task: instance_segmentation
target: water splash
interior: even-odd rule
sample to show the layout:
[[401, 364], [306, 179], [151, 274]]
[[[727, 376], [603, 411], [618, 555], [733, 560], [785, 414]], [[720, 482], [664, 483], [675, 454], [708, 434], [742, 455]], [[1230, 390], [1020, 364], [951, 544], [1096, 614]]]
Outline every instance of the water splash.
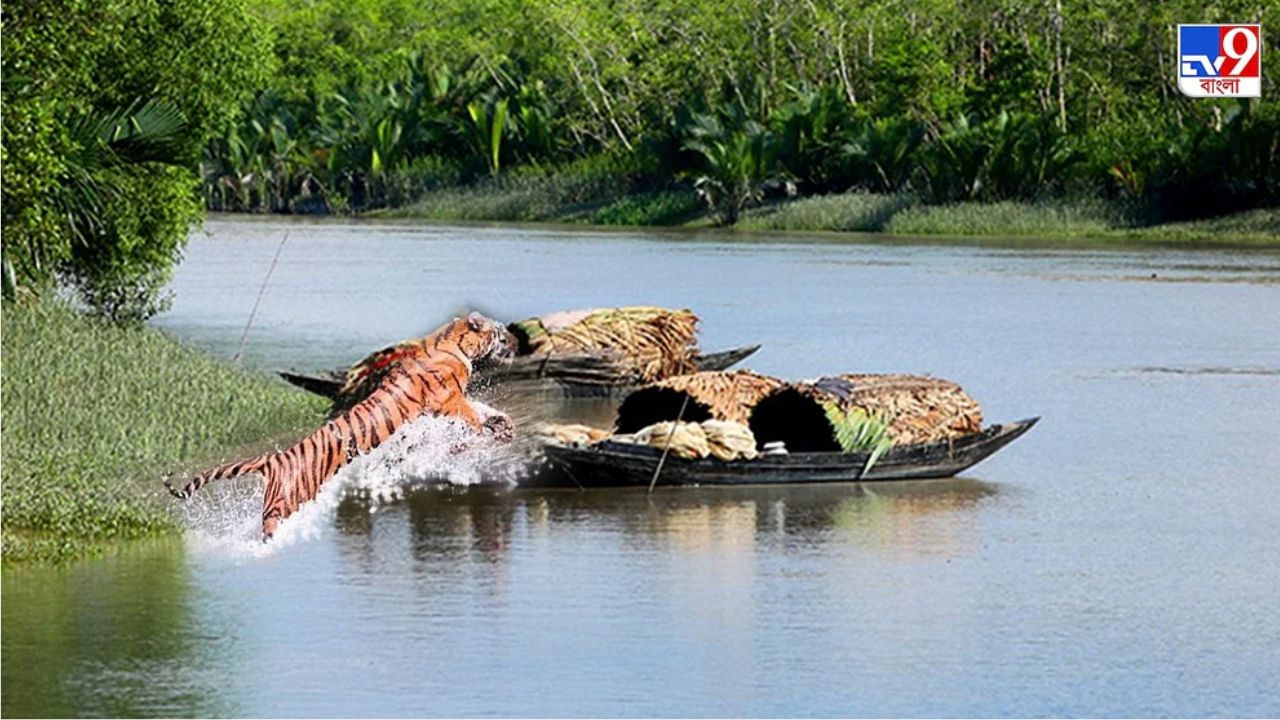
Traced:
[[526, 449], [520, 443], [500, 444], [487, 435], [479, 436], [457, 420], [425, 416], [401, 428], [393, 437], [369, 453], [355, 458], [323, 486], [317, 497], [279, 524], [276, 534], [268, 544], [260, 542], [263, 481], [258, 476], [210, 484], [181, 506], [188, 544], [197, 551], [250, 559], [268, 556], [290, 546], [315, 539], [332, 530], [337, 506], [346, 494], [356, 492], [368, 498], [368, 512], [374, 513], [384, 505], [398, 501], [409, 488], [438, 484], [464, 485], [485, 484], [515, 485], [527, 472]]

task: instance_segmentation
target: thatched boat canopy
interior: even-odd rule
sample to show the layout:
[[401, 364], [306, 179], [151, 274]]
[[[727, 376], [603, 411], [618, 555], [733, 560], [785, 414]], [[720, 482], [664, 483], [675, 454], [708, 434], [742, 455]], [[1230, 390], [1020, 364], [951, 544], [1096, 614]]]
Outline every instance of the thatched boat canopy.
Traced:
[[648, 382], [695, 371], [697, 367], [697, 316], [689, 310], [673, 310], [655, 307], [636, 306], [562, 312], [512, 323], [508, 327], [520, 342], [519, 354], [552, 356], [591, 353], [608, 353], [614, 357], [622, 369], [638, 376], [641, 381]]
[[701, 422], [707, 420], [721, 420], [746, 424], [751, 411], [759, 400], [784, 384], [781, 380], [744, 370], [732, 371], [709, 371], [676, 376], [647, 386], [628, 395], [618, 410], [616, 431], [620, 433], [633, 433], [657, 422], [676, 420], [682, 405], [688, 400], [682, 419], [689, 422]]
[[767, 442], [782, 441], [790, 452], [834, 452], [842, 450], [828, 414], [829, 407], [847, 411], [857, 408], [888, 421], [888, 436], [898, 445], [934, 442], [978, 432], [983, 424], [980, 405], [956, 383], [926, 376], [854, 374], [825, 377], [813, 382], [789, 382], [743, 370], [728, 372], [700, 372], [669, 378], [631, 393], [618, 409], [616, 433], [634, 433], [655, 423], [675, 420], [687, 398], [682, 420], [696, 423], [711, 419], [742, 423], [750, 428], [761, 448]]
[[888, 421], [888, 434], [897, 445], [932, 442], [974, 433], [982, 428], [981, 406], [956, 383], [926, 376], [897, 375], [846, 374], [822, 378], [811, 383], [789, 383], [775, 389], [757, 402], [749, 415], [748, 424], [760, 445], [774, 441], [783, 441], [790, 452], [840, 451], [840, 447], [827, 413], [828, 406], [847, 411], [857, 407], [872, 415], [879, 415]]

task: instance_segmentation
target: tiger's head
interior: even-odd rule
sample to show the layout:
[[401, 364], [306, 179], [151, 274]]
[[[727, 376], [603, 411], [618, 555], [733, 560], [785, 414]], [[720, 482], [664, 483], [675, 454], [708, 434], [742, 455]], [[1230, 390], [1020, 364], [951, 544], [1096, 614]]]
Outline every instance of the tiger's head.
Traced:
[[504, 325], [476, 312], [472, 312], [467, 317], [455, 319], [446, 329], [446, 338], [455, 343], [465, 356], [474, 362], [505, 359], [513, 355], [517, 346], [517, 341]]

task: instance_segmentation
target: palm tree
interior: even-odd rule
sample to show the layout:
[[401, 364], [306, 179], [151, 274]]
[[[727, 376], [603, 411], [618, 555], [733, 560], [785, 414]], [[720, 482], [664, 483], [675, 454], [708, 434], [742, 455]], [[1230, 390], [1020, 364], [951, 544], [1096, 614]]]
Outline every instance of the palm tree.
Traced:
[[102, 237], [109, 219], [105, 215], [106, 204], [120, 194], [110, 174], [131, 165], [146, 163], [185, 165], [194, 161], [184, 146], [185, 119], [174, 106], [164, 100], [150, 99], [107, 110], [95, 110], [74, 115], [65, 121], [73, 151], [63, 158], [63, 168], [49, 203], [56, 209], [64, 233], [63, 237], [26, 237], [23, 247], [11, 250], [6, 243], [3, 261], [3, 290], [5, 297], [12, 297], [19, 291], [19, 265], [25, 279], [37, 283], [49, 280], [70, 256], [74, 246], [89, 246]]
[[495, 95], [488, 98], [480, 98], [469, 103], [467, 109], [472, 125], [471, 130], [472, 142], [484, 157], [491, 175], [496, 175], [500, 169], [500, 160], [503, 136], [508, 117], [509, 101], [505, 98], [497, 99]]
[[775, 137], [756, 121], [750, 120], [741, 121], [738, 127], [729, 130], [716, 115], [695, 115], [682, 147], [699, 154], [703, 167], [695, 179], [695, 186], [719, 225], [731, 225], [736, 223], [741, 211], [761, 200], [763, 183], [778, 176], [778, 143]]
[[851, 173], [856, 179], [856, 184], [874, 192], [899, 192], [907, 189], [915, 166], [914, 157], [924, 137], [923, 128], [915, 121], [905, 118], [882, 118], [864, 123], [841, 147], [840, 155], [849, 162]]

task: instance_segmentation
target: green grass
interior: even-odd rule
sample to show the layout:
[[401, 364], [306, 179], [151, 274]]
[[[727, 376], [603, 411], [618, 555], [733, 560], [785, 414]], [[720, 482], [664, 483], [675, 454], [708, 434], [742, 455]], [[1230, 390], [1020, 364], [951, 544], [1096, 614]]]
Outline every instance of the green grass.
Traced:
[[892, 195], [855, 192], [812, 197], [780, 203], [750, 210], [745, 213], [738, 224], [745, 229], [797, 231], [880, 232], [900, 212], [915, 205], [918, 201], [910, 195]]
[[3, 561], [60, 560], [99, 552], [115, 542], [174, 531], [170, 500], [158, 481], [164, 473], [189, 469], [193, 463], [225, 460], [229, 451], [304, 428], [321, 420], [325, 407], [320, 399], [226, 365], [151, 328], [116, 326], [82, 316], [54, 299], [3, 304], [2, 368], [0, 372], [3, 472]]
[[582, 219], [591, 224], [629, 226], [667, 226], [683, 224], [703, 214], [703, 207], [692, 192], [678, 190], [643, 193], [623, 197], [597, 209]]
[[619, 200], [637, 196], [639, 171], [628, 159], [608, 156], [593, 156], [565, 166], [547, 169], [526, 167], [470, 185], [440, 188], [428, 191], [417, 201], [407, 206], [379, 211], [380, 216], [445, 220], [530, 221], [579, 221], [588, 219], [597, 211]]
[[1160, 242], [1264, 244], [1280, 244], [1280, 207], [1250, 211], [1209, 219], [1190, 222], [1174, 223], [1112, 231], [1111, 235], [1127, 239]]
[[964, 203], [910, 207], [894, 215], [885, 226], [886, 233], [901, 235], [1008, 236], [1013, 237], [1065, 237], [1102, 236], [1111, 228], [1124, 222], [1119, 214], [1102, 203], [1031, 203], [998, 202], [994, 203]]
[[[1137, 226], [1119, 204], [1093, 199], [1031, 202], [972, 202], [930, 205], [909, 194], [880, 194], [851, 192], [767, 203], [744, 212], [735, 228], [751, 231], [782, 231], [869, 232], [903, 236], [972, 237], [1011, 239], [1080, 239], [1137, 243], [1280, 244], [1280, 209], [1264, 209], [1193, 222]], [[673, 226], [704, 227], [709, 224], [704, 208], [690, 188], [646, 190], [636, 178], [640, 173], [598, 162], [539, 172], [520, 172], [464, 187], [436, 189], [411, 206], [379, 212], [386, 216], [454, 220], [537, 222], [570, 222], [618, 226]]]
[[1024, 238], [1072, 238], [1147, 243], [1251, 244], [1280, 244], [1280, 209], [1259, 209], [1200, 221], [1133, 226], [1118, 207], [1099, 201], [1083, 201], [1071, 203], [964, 203], [948, 205], [910, 207], [892, 217], [885, 227], [886, 233], [908, 236], [927, 236], [931, 235]]
[[423, 198], [407, 207], [384, 211], [386, 217], [413, 217], [444, 220], [536, 221], [561, 220], [609, 202], [625, 194], [626, 190], [590, 177], [564, 176], [541, 176], [527, 174], [501, 177], [472, 186], [437, 190], [427, 193]]
[[440, 220], [537, 221], [553, 220], [568, 199], [562, 183], [521, 180], [485, 183], [479, 186], [433, 191], [411, 206], [381, 213], [391, 217], [410, 217]]
[[1080, 238], [1134, 242], [1226, 244], [1280, 244], [1280, 209], [1261, 209], [1193, 222], [1135, 226], [1118, 205], [1096, 200], [1045, 202], [1005, 202], [926, 205], [908, 195], [885, 195], [853, 193], [800, 199], [756, 208], [745, 214], [738, 226], [749, 230], [880, 232], [893, 235], [1010, 238]]

